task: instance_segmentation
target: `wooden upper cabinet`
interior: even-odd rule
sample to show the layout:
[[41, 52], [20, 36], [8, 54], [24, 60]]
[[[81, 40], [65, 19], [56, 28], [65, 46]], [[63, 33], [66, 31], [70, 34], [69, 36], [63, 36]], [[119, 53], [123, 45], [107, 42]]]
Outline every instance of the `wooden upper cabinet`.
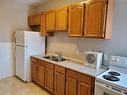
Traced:
[[38, 14], [34, 16], [34, 25], [40, 25], [41, 23], [41, 14]]
[[[85, 37], [96, 38], [111, 38], [111, 34], [110, 36], [112, 30], [111, 30], [112, 28], [110, 27], [110, 30], [109, 27], [110, 24], [111, 25], [111, 20], [112, 22], [111, 17], [112, 19], [111, 12], [112, 14], [111, 10], [112, 12], [111, 5], [113, 4], [114, 0], [91, 0], [86, 3], [85, 4], [84, 19], [85, 17], [84, 22], [84, 35]], [[110, 21], [106, 18], [109, 18], [110, 15]], [[108, 23], [109, 25], [107, 25], [105, 24]], [[108, 32], [107, 30], [108, 28]], [[113, 9], [113, 6], [112, 7]]]
[[46, 18], [46, 32], [51, 32], [55, 31], [55, 11], [53, 10], [46, 12], [46, 16], [45, 14]]
[[41, 31], [41, 35], [44, 36], [46, 35], [46, 30], [45, 23], [46, 25], [45, 20], [45, 14], [44, 12], [41, 16], [41, 25], [40, 29]]
[[69, 36], [83, 36], [83, 18], [84, 4], [82, 4], [78, 3], [80, 4], [70, 5], [69, 8], [69, 25], [68, 32]]
[[30, 26], [34, 25], [34, 16], [33, 15], [29, 15], [28, 18], [28, 25]]
[[40, 32], [41, 36], [53, 36], [53, 32], [46, 32], [46, 16], [45, 11], [43, 14], [42, 12], [41, 19]]
[[105, 19], [107, 12], [107, 0], [92, 0], [90, 1], [85, 4], [85, 9], [84, 13], [85, 11], [84, 19], [85, 17], [84, 24], [84, 33], [85, 37], [93, 37], [102, 38], [104, 37], [105, 27], [106, 17]]
[[41, 14], [35, 14], [37, 15], [32, 15], [28, 16], [28, 25], [31, 26], [37, 26], [41, 24]]
[[68, 7], [63, 7], [65, 8], [56, 9], [56, 30], [59, 31], [63, 31], [67, 30], [68, 18]]

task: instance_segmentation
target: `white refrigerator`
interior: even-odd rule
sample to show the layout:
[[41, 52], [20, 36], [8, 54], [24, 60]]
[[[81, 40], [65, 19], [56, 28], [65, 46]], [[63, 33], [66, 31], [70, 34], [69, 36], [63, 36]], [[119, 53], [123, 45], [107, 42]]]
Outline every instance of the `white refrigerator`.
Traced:
[[45, 54], [45, 37], [41, 37], [39, 33], [40, 32], [26, 31], [18, 31], [15, 33], [16, 41], [16, 54], [15, 52], [16, 60], [16, 76], [23, 80], [23, 81], [30, 82], [31, 80], [31, 65], [30, 56], [33, 55], [41, 54]]

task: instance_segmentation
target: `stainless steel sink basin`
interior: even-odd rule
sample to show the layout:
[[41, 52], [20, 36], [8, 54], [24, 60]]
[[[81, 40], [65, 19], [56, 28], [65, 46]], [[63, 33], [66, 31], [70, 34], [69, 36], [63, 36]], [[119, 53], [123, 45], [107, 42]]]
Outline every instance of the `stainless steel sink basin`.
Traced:
[[54, 56], [44, 56], [43, 58], [47, 59], [58, 62], [66, 61], [67, 59], [62, 57]]
[[58, 58], [56, 56], [44, 56], [43, 58], [49, 59]]
[[68, 60], [64, 58], [54, 58], [50, 60], [58, 62], [64, 61]]

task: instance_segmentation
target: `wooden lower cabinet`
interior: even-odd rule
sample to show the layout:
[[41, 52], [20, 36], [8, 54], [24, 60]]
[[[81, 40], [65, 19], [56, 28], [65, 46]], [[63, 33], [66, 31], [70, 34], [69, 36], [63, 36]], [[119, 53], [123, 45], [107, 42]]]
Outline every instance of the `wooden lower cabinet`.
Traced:
[[38, 84], [43, 87], [44, 87], [44, 67], [39, 65], [38, 66]]
[[38, 70], [37, 72], [38, 65], [36, 63], [32, 63], [32, 81], [36, 82], [37, 84], [38, 82], [38, 77], [37, 79], [38, 74], [37, 76]]
[[74, 79], [70, 78], [66, 78], [66, 95], [76, 95], [76, 93], [77, 87], [76, 89], [77, 85], [77, 81]]
[[42, 60], [37, 59], [39, 60], [32, 59], [31, 62], [32, 60], [32, 81], [33, 81], [38, 84], [42, 87], [43, 87], [53, 95], [94, 95], [94, 88], [95, 78], [85, 74], [82, 74], [78, 72], [56, 65], [52, 64], [53, 63], [46, 62]]
[[53, 92], [53, 88], [54, 78], [54, 71], [47, 68], [45, 68], [45, 87], [48, 91]]
[[91, 95], [91, 86], [88, 85], [82, 82], [78, 82], [78, 94], [76, 95]]
[[88, 85], [82, 82], [77, 81], [77, 80], [71, 78], [67, 78], [66, 81], [66, 95], [92, 95], [92, 91], [91, 93], [92, 89], [91, 91], [91, 86]]
[[95, 81], [94, 78], [88, 75], [79, 73], [75, 71], [68, 69], [66, 71], [66, 95], [93, 95], [94, 89], [93, 91], [94, 81]]
[[54, 85], [54, 91], [55, 95], [64, 95], [65, 93], [65, 75], [55, 72]]

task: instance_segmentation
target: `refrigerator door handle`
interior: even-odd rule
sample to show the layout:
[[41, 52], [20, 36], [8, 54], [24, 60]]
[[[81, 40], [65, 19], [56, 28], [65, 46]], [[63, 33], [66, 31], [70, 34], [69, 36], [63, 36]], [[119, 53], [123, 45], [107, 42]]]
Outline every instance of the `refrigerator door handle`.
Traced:
[[16, 46], [22, 47], [26, 47], [28, 46], [17, 45]]

